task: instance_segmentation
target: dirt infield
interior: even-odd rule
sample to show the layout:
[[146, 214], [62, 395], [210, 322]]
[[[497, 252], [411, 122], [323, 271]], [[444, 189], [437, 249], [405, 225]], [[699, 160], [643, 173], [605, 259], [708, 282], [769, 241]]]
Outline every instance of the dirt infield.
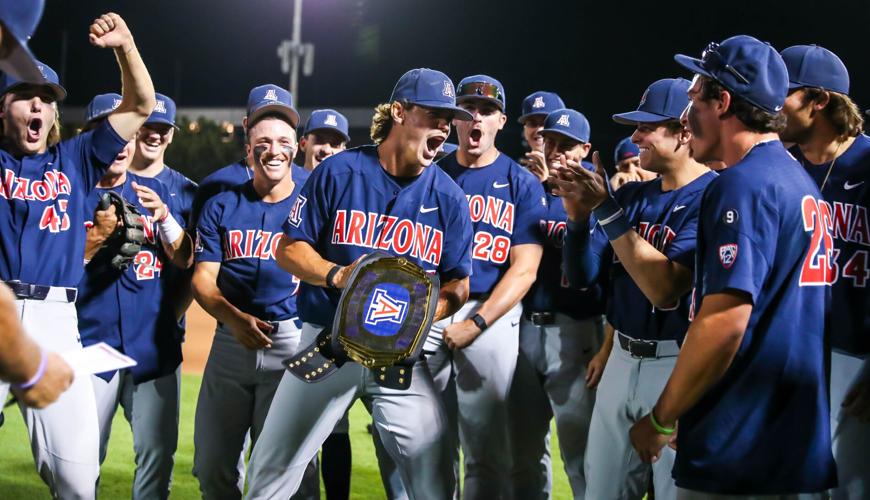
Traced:
[[183, 353], [184, 359], [182, 367], [183, 373], [196, 374], [202, 374], [213, 340], [216, 321], [194, 301], [187, 312], [187, 326], [186, 337], [183, 347]]

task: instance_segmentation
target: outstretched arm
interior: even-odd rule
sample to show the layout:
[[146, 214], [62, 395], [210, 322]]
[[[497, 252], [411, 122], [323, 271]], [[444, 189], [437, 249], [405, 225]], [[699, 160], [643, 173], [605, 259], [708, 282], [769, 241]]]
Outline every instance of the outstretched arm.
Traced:
[[124, 20], [116, 13], [107, 13], [94, 20], [90, 27], [89, 34], [90, 43], [100, 48], [110, 48], [114, 50], [122, 76], [122, 102], [108, 117], [108, 121], [117, 134], [126, 140], [130, 140], [145, 122], [156, 104], [155, 93], [151, 78], [134, 41], [133, 37]]

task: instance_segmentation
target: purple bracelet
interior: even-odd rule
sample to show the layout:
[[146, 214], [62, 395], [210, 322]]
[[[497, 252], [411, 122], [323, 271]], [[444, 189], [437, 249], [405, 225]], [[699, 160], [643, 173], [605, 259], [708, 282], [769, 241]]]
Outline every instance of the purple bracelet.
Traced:
[[25, 382], [21, 384], [13, 384], [12, 387], [18, 390], [27, 390], [31, 388], [39, 382], [44, 375], [46, 370], [47, 362], [47, 356], [44, 350], [41, 350], [41, 357], [39, 366], [37, 372], [30, 379]]

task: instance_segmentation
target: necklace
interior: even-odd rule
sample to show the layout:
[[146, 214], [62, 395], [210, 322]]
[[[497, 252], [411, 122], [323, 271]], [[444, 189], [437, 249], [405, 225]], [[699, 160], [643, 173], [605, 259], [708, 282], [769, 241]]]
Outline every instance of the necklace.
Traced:
[[838, 145], [836, 151], [835, 149], [834, 157], [831, 162], [828, 168], [825, 176], [823, 181], [820, 186], [820, 193], [824, 188], [832, 171], [834, 165], [838, 157], [839, 151], [845, 141], [838, 141]]
[[771, 142], [778, 139], [765, 139], [756, 142], [748, 148], [746, 152], [741, 156], [737, 163], [740, 163], [756, 146], [769, 142]]

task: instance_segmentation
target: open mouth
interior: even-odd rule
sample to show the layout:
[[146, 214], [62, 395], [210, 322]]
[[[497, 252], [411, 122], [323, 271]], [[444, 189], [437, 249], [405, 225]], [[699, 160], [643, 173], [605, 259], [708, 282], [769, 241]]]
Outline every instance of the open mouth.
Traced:
[[41, 135], [43, 122], [41, 118], [34, 118], [28, 123], [27, 130], [27, 142], [36, 142], [40, 139]]
[[431, 156], [434, 157], [438, 152], [443, 143], [446, 141], [446, 137], [439, 135], [430, 137], [426, 141], [426, 147]]
[[469, 142], [472, 147], [478, 147], [482, 138], [482, 131], [479, 129], [472, 129], [469, 136]]

